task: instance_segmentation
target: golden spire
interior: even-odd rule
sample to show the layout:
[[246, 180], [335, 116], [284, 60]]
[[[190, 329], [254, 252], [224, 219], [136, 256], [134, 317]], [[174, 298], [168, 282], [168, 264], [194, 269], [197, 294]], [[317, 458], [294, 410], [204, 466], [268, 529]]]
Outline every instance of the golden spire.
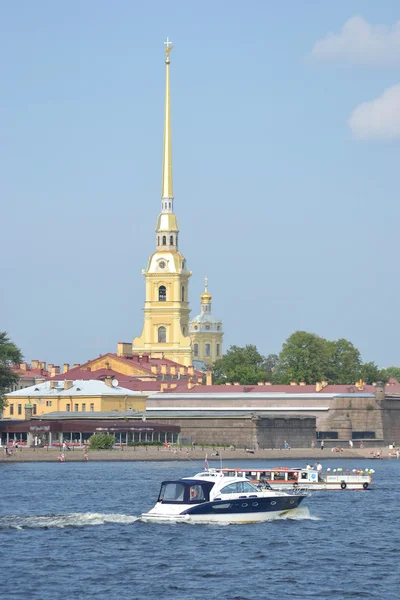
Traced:
[[166, 60], [166, 86], [165, 105], [164, 128], [163, 160], [162, 177], [162, 199], [173, 199], [172, 159], [172, 141], [171, 128], [170, 105], [170, 72], [169, 74], [170, 60], [169, 55], [172, 49], [171, 43], [167, 37], [166, 41], [164, 43], [166, 46], [165, 52]]

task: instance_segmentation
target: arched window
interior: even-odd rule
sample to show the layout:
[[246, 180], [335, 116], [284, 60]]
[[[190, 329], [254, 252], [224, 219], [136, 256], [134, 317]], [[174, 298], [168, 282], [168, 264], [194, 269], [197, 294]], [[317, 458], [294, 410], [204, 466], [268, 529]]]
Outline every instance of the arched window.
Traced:
[[166, 287], [164, 286], [160, 286], [158, 290], [159, 296], [159, 301], [166, 301]]
[[174, 245], [174, 239], [172, 234], [170, 237], [170, 245]]
[[220, 345], [218, 342], [216, 345], [216, 356], [219, 357], [220, 355]]
[[164, 245], [165, 247], [166, 243], [166, 236], [163, 236], [162, 239], [162, 245]]
[[197, 343], [195, 344], [194, 345], [194, 356], [197, 357], [199, 353], [199, 347]]
[[160, 236], [158, 236], [157, 240], [157, 244], [159, 247], [160, 243]]
[[171, 210], [171, 202], [169, 202], [169, 207]]
[[183, 285], [181, 288], [181, 301], [184, 302], [185, 300], [185, 289]]
[[182, 332], [185, 337], [186, 335], [186, 328], [184, 325], [182, 328]]
[[162, 326], [158, 328], [158, 343], [166, 343], [166, 328], [163, 326]]
[[205, 346], [205, 355], [206, 357], [210, 357], [211, 355], [211, 345], [206, 343]]

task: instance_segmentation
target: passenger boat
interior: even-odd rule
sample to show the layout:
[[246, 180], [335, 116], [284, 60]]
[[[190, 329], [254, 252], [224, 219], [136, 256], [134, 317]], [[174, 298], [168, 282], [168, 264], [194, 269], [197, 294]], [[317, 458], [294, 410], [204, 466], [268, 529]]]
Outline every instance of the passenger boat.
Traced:
[[294, 514], [300, 504], [308, 494], [301, 490], [290, 493], [271, 490], [267, 484], [264, 489], [260, 490], [243, 475], [236, 473], [231, 477], [216, 470], [209, 470], [197, 474], [189, 478], [163, 481], [156, 504], [148, 513], [142, 514], [141, 519], [145, 521], [173, 521], [235, 523], [246, 523], [266, 521], [284, 515]]
[[288, 490], [298, 487], [308, 490], [364, 490], [373, 488], [374, 484], [372, 477], [375, 470], [371, 469], [347, 471], [342, 468], [332, 469], [328, 468], [324, 474], [311, 468], [298, 468], [277, 467], [265, 469], [235, 469], [225, 468], [216, 470], [229, 478], [236, 476], [241, 477], [245, 477], [251, 482], [255, 484], [267, 484], [271, 489]]

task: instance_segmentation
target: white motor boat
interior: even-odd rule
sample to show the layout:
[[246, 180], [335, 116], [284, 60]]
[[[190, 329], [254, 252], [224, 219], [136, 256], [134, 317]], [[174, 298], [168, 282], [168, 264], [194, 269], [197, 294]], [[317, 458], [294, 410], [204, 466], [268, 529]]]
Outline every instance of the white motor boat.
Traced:
[[148, 513], [142, 514], [141, 519], [145, 521], [175, 521], [234, 523], [246, 523], [266, 521], [287, 514], [294, 513], [304, 499], [308, 494], [304, 490], [294, 491], [290, 493], [268, 489], [260, 490], [243, 476], [228, 477], [214, 470], [199, 473], [189, 478], [163, 481], [156, 504]]

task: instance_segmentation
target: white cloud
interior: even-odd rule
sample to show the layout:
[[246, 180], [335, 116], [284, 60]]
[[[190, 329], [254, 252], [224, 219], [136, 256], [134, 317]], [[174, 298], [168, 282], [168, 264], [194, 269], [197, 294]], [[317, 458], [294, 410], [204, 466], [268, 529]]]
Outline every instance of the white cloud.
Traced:
[[339, 34], [330, 33], [324, 38], [316, 42], [312, 51], [312, 55], [315, 59], [323, 61], [339, 61], [354, 64], [379, 65], [400, 64], [400, 21], [396, 22], [392, 28], [384, 25], [371, 25], [360, 16], [354, 16], [345, 22]]
[[400, 139], [400, 83], [385, 90], [380, 96], [373, 100], [362, 103], [356, 107], [349, 118], [348, 123], [354, 137], [361, 140], [389, 140]]

